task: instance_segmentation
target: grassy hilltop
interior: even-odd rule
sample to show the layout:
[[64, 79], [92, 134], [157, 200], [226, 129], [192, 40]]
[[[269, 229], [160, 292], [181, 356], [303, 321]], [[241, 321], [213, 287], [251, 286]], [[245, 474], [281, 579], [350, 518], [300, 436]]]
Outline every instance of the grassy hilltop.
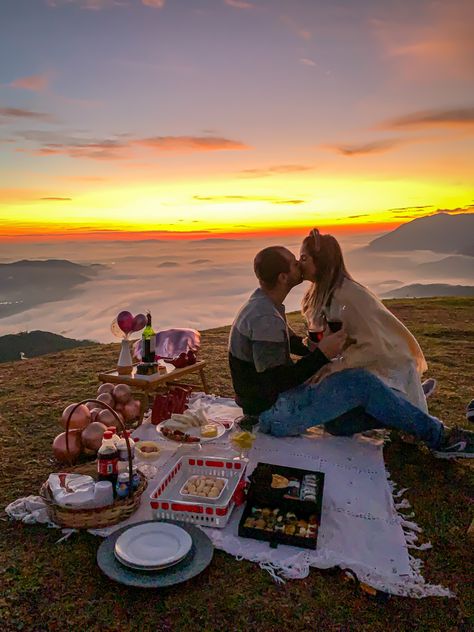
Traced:
[[[386, 605], [378, 605], [340, 580], [339, 574], [312, 570], [308, 578], [275, 585], [269, 574], [250, 562], [240, 562], [217, 550], [212, 564], [202, 575], [173, 589], [157, 592], [140, 591], [113, 584], [100, 573], [94, 560], [100, 539], [84, 533], [58, 545], [60, 531], [0, 521], [0, 618], [2, 630], [147, 631], [207, 631], [352, 630], [375, 631], [400, 630], [471, 630], [474, 614], [474, 590], [472, 586], [473, 544], [465, 535], [474, 513], [468, 499], [474, 497], [474, 462], [447, 462], [434, 459], [424, 448], [405, 444], [392, 432], [392, 441], [385, 449], [386, 465], [397, 485], [410, 488], [406, 495], [413, 507], [416, 522], [425, 530], [421, 541], [431, 540], [434, 549], [418, 554], [424, 561], [425, 580], [450, 587], [459, 599], [390, 599]], [[97, 345], [48, 355], [23, 362], [4, 363], [0, 367], [0, 443], [3, 478], [0, 494], [1, 508], [17, 497], [35, 494], [47, 475], [57, 467], [51, 460], [51, 440], [60, 430], [57, 420], [65, 405], [93, 395], [97, 384], [96, 372], [113, 367], [119, 354], [118, 345]], [[464, 414], [466, 402], [474, 396], [474, 298], [431, 299], [386, 301], [388, 306], [409, 326], [421, 343], [429, 364], [429, 375], [438, 377], [440, 387], [430, 403], [431, 412], [449, 423], [467, 424]], [[231, 396], [226, 347], [229, 326], [203, 332], [201, 357], [208, 362], [207, 374], [212, 392]], [[291, 326], [302, 331], [300, 316], [291, 314]]]

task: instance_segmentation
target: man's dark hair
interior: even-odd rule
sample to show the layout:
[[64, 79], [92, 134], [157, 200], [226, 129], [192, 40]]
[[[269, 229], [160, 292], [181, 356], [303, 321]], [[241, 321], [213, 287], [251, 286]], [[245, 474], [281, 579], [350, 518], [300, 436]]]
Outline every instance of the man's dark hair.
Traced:
[[257, 253], [254, 260], [254, 270], [257, 277], [265, 286], [271, 289], [276, 285], [280, 273], [290, 273], [290, 263], [283, 253], [287, 250], [282, 246], [272, 246], [264, 249]]

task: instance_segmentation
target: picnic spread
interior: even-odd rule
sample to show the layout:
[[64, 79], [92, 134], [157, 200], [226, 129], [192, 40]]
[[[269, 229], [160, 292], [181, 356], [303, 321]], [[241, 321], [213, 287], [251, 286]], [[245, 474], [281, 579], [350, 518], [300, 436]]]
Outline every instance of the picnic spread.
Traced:
[[[375, 592], [412, 597], [453, 596], [447, 588], [426, 583], [421, 573], [421, 563], [410, 551], [429, 548], [429, 543], [417, 544], [421, 529], [410, 516], [401, 513], [411, 507], [390, 479], [383, 460], [384, 436], [335, 437], [320, 428], [308, 430], [303, 436], [278, 438], [254, 430], [250, 432], [239, 427], [242, 411], [232, 399], [207, 394], [173, 379], [173, 371], [182, 371], [185, 361], [196, 365], [199, 340], [185, 329], [184, 350], [176, 330], [172, 330], [171, 357], [156, 359], [156, 347], [144, 343], [139, 365], [132, 364], [122, 345], [116, 376], [137, 379], [159, 374], [164, 361], [167, 380], [155, 392], [149, 409], [136, 402], [130, 382], [115, 380], [102, 383], [96, 396], [67, 406], [61, 419], [65, 430], [52, 444], [58, 462], [68, 466], [89, 455], [90, 462], [66, 471], [53, 472], [43, 484], [40, 495], [16, 500], [5, 509], [10, 517], [28, 523], [40, 522], [63, 529], [65, 538], [79, 528], [105, 538], [97, 551], [97, 565], [112, 581], [141, 588], [159, 588], [183, 582], [203, 571], [212, 561], [214, 547], [257, 564], [279, 582], [306, 577], [311, 567], [345, 569]], [[151, 318], [122, 311], [112, 325], [128, 341], [128, 334], [151, 324]], [[169, 335], [161, 337], [161, 346], [169, 339]]]

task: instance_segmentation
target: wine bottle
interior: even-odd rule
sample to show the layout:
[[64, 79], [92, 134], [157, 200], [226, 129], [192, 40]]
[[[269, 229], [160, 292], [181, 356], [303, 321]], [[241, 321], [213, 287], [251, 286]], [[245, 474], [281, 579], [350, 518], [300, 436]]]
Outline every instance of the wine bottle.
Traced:
[[147, 311], [147, 323], [142, 333], [142, 361], [147, 363], [155, 361], [155, 333], [152, 327], [152, 320], [151, 313]]

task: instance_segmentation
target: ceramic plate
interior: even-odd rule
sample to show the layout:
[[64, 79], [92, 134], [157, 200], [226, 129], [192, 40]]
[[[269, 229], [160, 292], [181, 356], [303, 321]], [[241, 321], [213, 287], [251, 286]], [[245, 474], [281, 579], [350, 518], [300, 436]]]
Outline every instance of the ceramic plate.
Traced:
[[192, 546], [192, 539], [186, 531], [176, 525], [159, 522], [151, 522], [128, 528], [117, 540], [115, 544], [115, 552], [121, 561], [143, 568], [160, 567], [177, 562], [185, 556]]
[[158, 571], [162, 570], [167, 569], [182, 561], [186, 555], [174, 562], [167, 564], [155, 566], [146, 566], [146, 567], [138, 565], [133, 564], [122, 559], [120, 557], [114, 549], [114, 554], [116, 558], [120, 563], [129, 568], [134, 570], [148, 572]]
[[[155, 572], [145, 571], [141, 569], [132, 569], [119, 562], [114, 553], [115, 544], [117, 540], [129, 527], [125, 527], [114, 532], [101, 543], [97, 552], [97, 562], [100, 569], [108, 578], [119, 583], [138, 588], [166, 588], [187, 581], [202, 572], [211, 562], [213, 555], [213, 546], [209, 538], [203, 530], [191, 524], [173, 521], [172, 524], [177, 524], [192, 537], [193, 544], [187, 555], [178, 563]], [[140, 524], [156, 524], [156, 520]], [[160, 522], [167, 525], [169, 522]]]
[[[200, 427], [195, 426], [187, 428], [184, 432], [190, 436], [199, 438], [201, 443], [213, 441], [221, 437], [227, 430], [221, 422], [215, 421], [209, 421], [210, 424], [214, 424], [217, 428], [217, 435], [214, 437], [201, 437], [201, 431]], [[162, 426], [166, 426], [168, 419], [157, 426], [156, 427], [159, 434], [165, 439], [173, 441], [175, 440], [169, 438], [162, 434], [161, 429]], [[175, 443], [180, 443], [184, 445], [194, 445], [199, 443], [197, 442], [188, 443], [184, 441], [178, 441]]]

